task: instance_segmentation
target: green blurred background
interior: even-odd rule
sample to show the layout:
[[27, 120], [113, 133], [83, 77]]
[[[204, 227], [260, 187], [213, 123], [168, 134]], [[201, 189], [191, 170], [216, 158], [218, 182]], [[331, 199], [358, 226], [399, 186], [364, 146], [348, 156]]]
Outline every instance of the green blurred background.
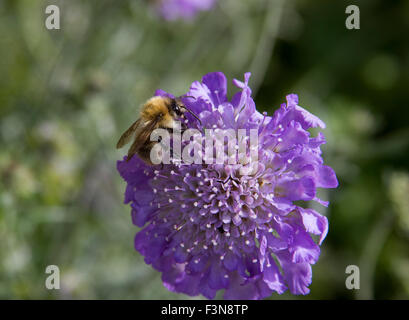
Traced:
[[[124, 183], [116, 171], [116, 160], [121, 158], [125, 151], [115, 149], [116, 140], [136, 117], [139, 105], [159, 88], [178, 95], [185, 93], [192, 82], [210, 71], [224, 71], [230, 82], [234, 78], [242, 79], [245, 71], [253, 71], [250, 82], [259, 111], [272, 113], [291, 91], [300, 94], [300, 104], [323, 119], [327, 125], [325, 132], [328, 142], [323, 148], [325, 162], [337, 171], [340, 184], [339, 189], [322, 192], [320, 196], [331, 201], [329, 208], [317, 207], [330, 220], [330, 229], [319, 261], [314, 267], [310, 296], [272, 295], [273, 299], [407, 299], [409, 295], [409, 176], [408, 168], [409, 124], [408, 90], [409, 86], [409, 1], [364, 0], [355, 2], [361, 9], [361, 30], [347, 30], [345, 8], [354, 2], [318, 0], [220, 0], [214, 10], [200, 14], [193, 22], [164, 22], [145, 1], [90, 0], [86, 1], [0, 0], [0, 299], [187, 299], [184, 295], [170, 293], [162, 285], [159, 273], [143, 263], [143, 259], [133, 248], [133, 237], [137, 230], [131, 223], [129, 206], [123, 204]], [[59, 5], [61, 12], [61, 30], [45, 29], [45, 7], [50, 4]], [[59, 266], [61, 273], [61, 290], [47, 290], [45, 268], [51, 264]], [[345, 268], [349, 265], [360, 266], [361, 290], [347, 290]]]

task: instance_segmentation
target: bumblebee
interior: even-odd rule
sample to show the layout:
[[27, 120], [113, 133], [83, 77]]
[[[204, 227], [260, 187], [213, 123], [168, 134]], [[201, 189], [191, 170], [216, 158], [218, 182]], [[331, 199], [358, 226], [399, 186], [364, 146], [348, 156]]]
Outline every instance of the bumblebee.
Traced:
[[[161, 141], [151, 141], [150, 138], [152, 132], [156, 129], [160, 128], [171, 131], [178, 128], [177, 123], [177, 119], [185, 120], [185, 113], [188, 112], [192, 114], [199, 122], [201, 122], [197, 115], [187, 108], [181, 100], [182, 97], [174, 98], [155, 96], [146, 101], [142, 107], [139, 118], [122, 134], [116, 146], [118, 150], [128, 143], [134, 138], [133, 142], [128, 151], [127, 160], [128, 161], [136, 154], [145, 162], [150, 165], [153, 165], [150, 158], [151, 149]], [[181, 128], [182, 132], [187, 129], [185, 122], [181, 121]]]

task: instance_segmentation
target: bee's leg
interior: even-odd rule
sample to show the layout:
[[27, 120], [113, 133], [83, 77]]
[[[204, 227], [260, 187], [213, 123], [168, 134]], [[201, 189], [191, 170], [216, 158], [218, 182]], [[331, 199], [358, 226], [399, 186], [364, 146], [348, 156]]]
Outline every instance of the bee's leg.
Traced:
[[188, 128], [185, 122], [181, 122], [181, 132], [182, 136], [183, 134]]

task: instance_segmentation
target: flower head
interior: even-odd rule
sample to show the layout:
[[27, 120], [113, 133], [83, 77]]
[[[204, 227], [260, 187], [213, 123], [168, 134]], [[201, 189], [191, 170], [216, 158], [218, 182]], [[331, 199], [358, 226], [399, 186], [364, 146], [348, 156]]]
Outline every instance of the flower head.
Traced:
[[216, 0], [159, 0], [158, 5], [158, 12], [167, 20], [175, 20], [180, 19], [189, 20], [195, 17], [199, 11], [205, 11], [210, 10], [213, 6]]
[[[317, 262], [320, 254], [320, 245], [327, 234], [328, 226], [327, 219], [314, 210], [301, 207], [299, 201], [317, 201], [326, 207], [329, 203], [316, 198], [316, 188], [335, 188], [338, 184], [334, 171], [323, 163], [320, 147], [325, 141], [322, 132], [312, 138], [307, 130], [312, 127], [324, 128], [325, 124], [318, 118], [299, 106], [297, 94], [287, 95], [287, 101], [270, 117], [257, 111], [248, 85], [250, 73], [245, 74], [244, 82], [233, 80], [234, 85], [240, 89], [229, 102], [227, 95], [227, 81], [223, 73], [210, 73], [192, 84], [184, 103], [200, 117], [202, 124], [191, 120], [191, 127], [230, 129], [258, 129], [258, 170], [252, 175], [241, 175], [239, 170], [243, 164], [204, 164], [148, 166], [136, 157], [128, 161], [118, 161], [118, 170], [127, 183], [125, 203], [131, 203], [133, 224], [144, 228], [135, 236], [135, 247], [145, 258], [145, 262], [161, 272], [164, 285], [171, 291], [214, 298], [218, 290], [224, 289], [224, 299], [260, 299], [270, 296], [274, 291], [280, 294], [289, 289], [292, 294], [308, 294], [312, 277], [311, 265]], [[156, 95], [169, 95], [161, 90]]]

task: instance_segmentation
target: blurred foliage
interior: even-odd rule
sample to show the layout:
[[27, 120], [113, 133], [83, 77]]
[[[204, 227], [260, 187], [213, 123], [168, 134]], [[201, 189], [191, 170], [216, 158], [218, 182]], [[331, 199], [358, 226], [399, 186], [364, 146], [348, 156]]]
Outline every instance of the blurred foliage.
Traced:
[[[201, 14], [192, 22], [164, 22], [145, 1], [75, 0], [0, 0], [0, 298], [45, 299], [97, 298], [108, 299], [187, 299], [184, 295], [170, 293], [161, 284], [160, 277], [133, 248], [133, 237], [137, 230], [131, 223], [129, 206], [123, 205], [124, 183], [116, 172], [116, 160], [122, 158], [124, 151], [115, 150], [116, 140], [137, 114], [138, 106], [159, 87], [176, 95], [186, 92], [190, 83], [211, 71], [223, 71], [230, 80], [234, 77], [241, 79], [244, 72], [252, 71], [251, 85], [259, 110], [272, 113], [290, 92], [298, 93], [303, 106], [327, 122], [324, 158], [338, 173], [340, 187], [320, 195], [331, 201], [330, 208], [317, 207], [330, 221], [329, 234], [322, 247], [321, 259], [313, 268], [311, 295], [297, 299], [407, 299], [409, 295], [409, 174], [408, 170], [409, 120], [408, 98], [409, 74], [409, 42], [404, 39], [409, 32], [409, 1], [360, 0], [361, 30], [345, 29], [345, 9], [349, 2], [316, 0], [221, 0], [213, 11]], [[46, 265], [57, 264], [61, 271], [61, 291], [49, 291], [44, 287]], [[361, 290], [351, 291], [345, 288], [345, 267], [351, 264], [361, 267]], [[47, 30], [44, 25], [47, 4], [57, 4], [61, 11], [61, 30]], [[272, 299], [295, 298], [287, 294], [282, 296], [272, 295]]]

